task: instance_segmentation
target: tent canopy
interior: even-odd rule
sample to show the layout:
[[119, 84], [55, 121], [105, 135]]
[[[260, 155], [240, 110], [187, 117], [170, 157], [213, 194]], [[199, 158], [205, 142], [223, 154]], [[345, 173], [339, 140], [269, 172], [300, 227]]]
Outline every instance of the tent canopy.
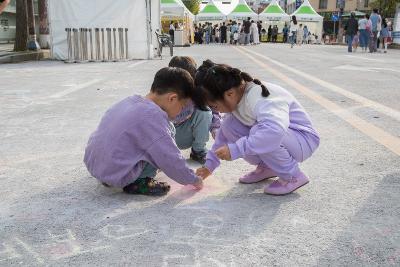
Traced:
[[288, 21], [290, 20], [290, 16], [283, 11], [283, 10], [276, 0], [272, 0], [270, 4], [264, 9], [264, 11], [259, 14], [259, 20], [276, 21]]
[[239, 0], [238, 4], [236, 6], [232, 11], [232, 12], [227, 15], [228, 19], [236, 19], [245, 20], [249, 17], [253, 19], [257, 19], [258, 18], [258, 14], [255, 13], [247, 4], [245, 0]]
[[49, 0], [48, 2], [51, 39], [51, 57], [60, 60], [66, 60], [68, 56], [68, 46], [67, 41], [66, 28], [121, 28], [128, 28], [128, 42], [129, 59], [146, 59], [151, 58], [154, 52], [152, 47], [158, 45], [157, 40], [154, 36], [154, 30], [160, 29], [160, 0], [154, 0], [139, 1], [125, 0], [113, 1], [105, 0]]
[[298, 22], [299, 21], [323, 21], [323, 17], [318, 14], [313, 8], [309, 2], [308, 0], [305, 0], [303, 3], [292, 15], [295, 15]]
[[215, 5], [213, 0], [210, 0], [208, 4], [196, 15], [196, 20], [201, 21], [224, 20], [226, 17], [226, 15], [220, 11], [216, 5]]
[[168, 17], [172, 18], [176, 17], [183, 18], [181, 17], [189, 16], [190, 18], [194, 18], [194, 16], [187, 8], [183, 3], [181, 0], [161, 0], [160, 9], [161, 7], [161, 16], [164, 17]]

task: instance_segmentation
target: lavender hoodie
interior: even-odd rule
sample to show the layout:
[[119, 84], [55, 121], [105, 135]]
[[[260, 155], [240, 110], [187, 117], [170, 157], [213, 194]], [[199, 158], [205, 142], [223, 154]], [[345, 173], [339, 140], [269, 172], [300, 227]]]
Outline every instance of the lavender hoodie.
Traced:
[[115, 187], [123, 187], [135, 181], [142, 171], [145, 161], [160, 169], [170, 178], [181, 184], [195, 184], [199, 179], [190, 168], [187, 167], [186, 162], [175, 143], [170, 126], [167, 114], [157, 105], [152, 101], [139, 96], [131, 96], [112, 106], [104, 115], [97, 129], [90, 137], [85, 152], [84, 161], [90, 174], [99, 180]]

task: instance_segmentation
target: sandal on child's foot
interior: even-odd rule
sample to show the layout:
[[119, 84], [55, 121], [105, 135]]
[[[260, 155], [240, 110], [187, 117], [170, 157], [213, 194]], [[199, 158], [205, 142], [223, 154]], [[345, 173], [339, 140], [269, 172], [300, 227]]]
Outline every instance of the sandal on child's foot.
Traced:
[[164, 182], [158, 182], [154, 179], [149, 177], [145, 178], [142, 178], [138, 179], [133, 183], [126, 186], [123, 189], [124, 192], [130, 194], [139, 194], [155, 196], [160, 196], [164, 195], [168, 193], [170, 189], [170, 185]]

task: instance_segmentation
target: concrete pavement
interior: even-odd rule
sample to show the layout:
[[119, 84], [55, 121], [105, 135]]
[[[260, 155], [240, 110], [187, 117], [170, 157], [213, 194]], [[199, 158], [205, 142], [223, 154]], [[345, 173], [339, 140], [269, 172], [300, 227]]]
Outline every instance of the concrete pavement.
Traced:
[[311, 183], [293, 194], [282, 197], [267, 196], [261, 192], [267, 182], [251, 185], [242, 185], [237, 182], [238, 177], [254, 168], [243, 161], [225, 162], [205, 183], [205, 188], [200, 192], [175, 184], [161, 173], [157, 177], [172, 184], [171, 193], [161, 198], [125, 195], [118, 190], [104, 187], [88, 174], [82, 162], [84, 148], [90, 133], [94, 130], [105, 111], [114, 103], [131, 94], [146, 94], [155, 72], [168, 64], [169, 56], [162, 60], [74, 65], [57, 62], [35, 62], [0, 66], [0, 178], [2, 182], [0, 214], [0, 265], [47, 266], [87, 265], [92, 266], [293, 266], [396, 266], [400, 264], [400, 149], [400, 90], [400, 51], [392, 50], [387, 54], [347, 53], [345, 47], [325, 46], [302, 46], [291, 49], [286, 45], [263, 44], [236, 48], [217, 45], [175, 49], [177, 54], [193, 56], [199, 64], [207, 58], [235, 66], [262, 80], [280, 84], [294, 94], [308, 111], [322, 137], [320, 149], [301, 167], [311, 178]]

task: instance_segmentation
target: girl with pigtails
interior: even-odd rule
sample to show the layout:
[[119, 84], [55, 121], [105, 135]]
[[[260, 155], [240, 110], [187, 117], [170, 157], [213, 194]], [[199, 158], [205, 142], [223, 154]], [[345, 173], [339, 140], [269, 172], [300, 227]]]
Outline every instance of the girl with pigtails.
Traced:
[[196, 85], [203, 90], [209, 106], [222, 113], [226, 113], [211, 150], [207, 153], [205, 165], [197, 170], [196, 174], [205, 179], [219, 166], [221, 160], [235, 160], [241, 157], [250, 164], [256, 166], [255, 170], [239, 178], [240, 182], [245, 184], [256, 183], [269, 178], [279, 177], [263, 189], [266, 194], [277, 195], [289, 194], [309, 182], [309, 178], [300, 169], [299, 164], [310, 157], [318, 147], [320, 140], [317, 132], [314, 128], [308, 115], [304, 109], [291, 93], [276, 84], [268, 83], [263, 83], [238, 69], [222, 64], [216, 64], [207, 59], [198, 70], [196, 77]]

